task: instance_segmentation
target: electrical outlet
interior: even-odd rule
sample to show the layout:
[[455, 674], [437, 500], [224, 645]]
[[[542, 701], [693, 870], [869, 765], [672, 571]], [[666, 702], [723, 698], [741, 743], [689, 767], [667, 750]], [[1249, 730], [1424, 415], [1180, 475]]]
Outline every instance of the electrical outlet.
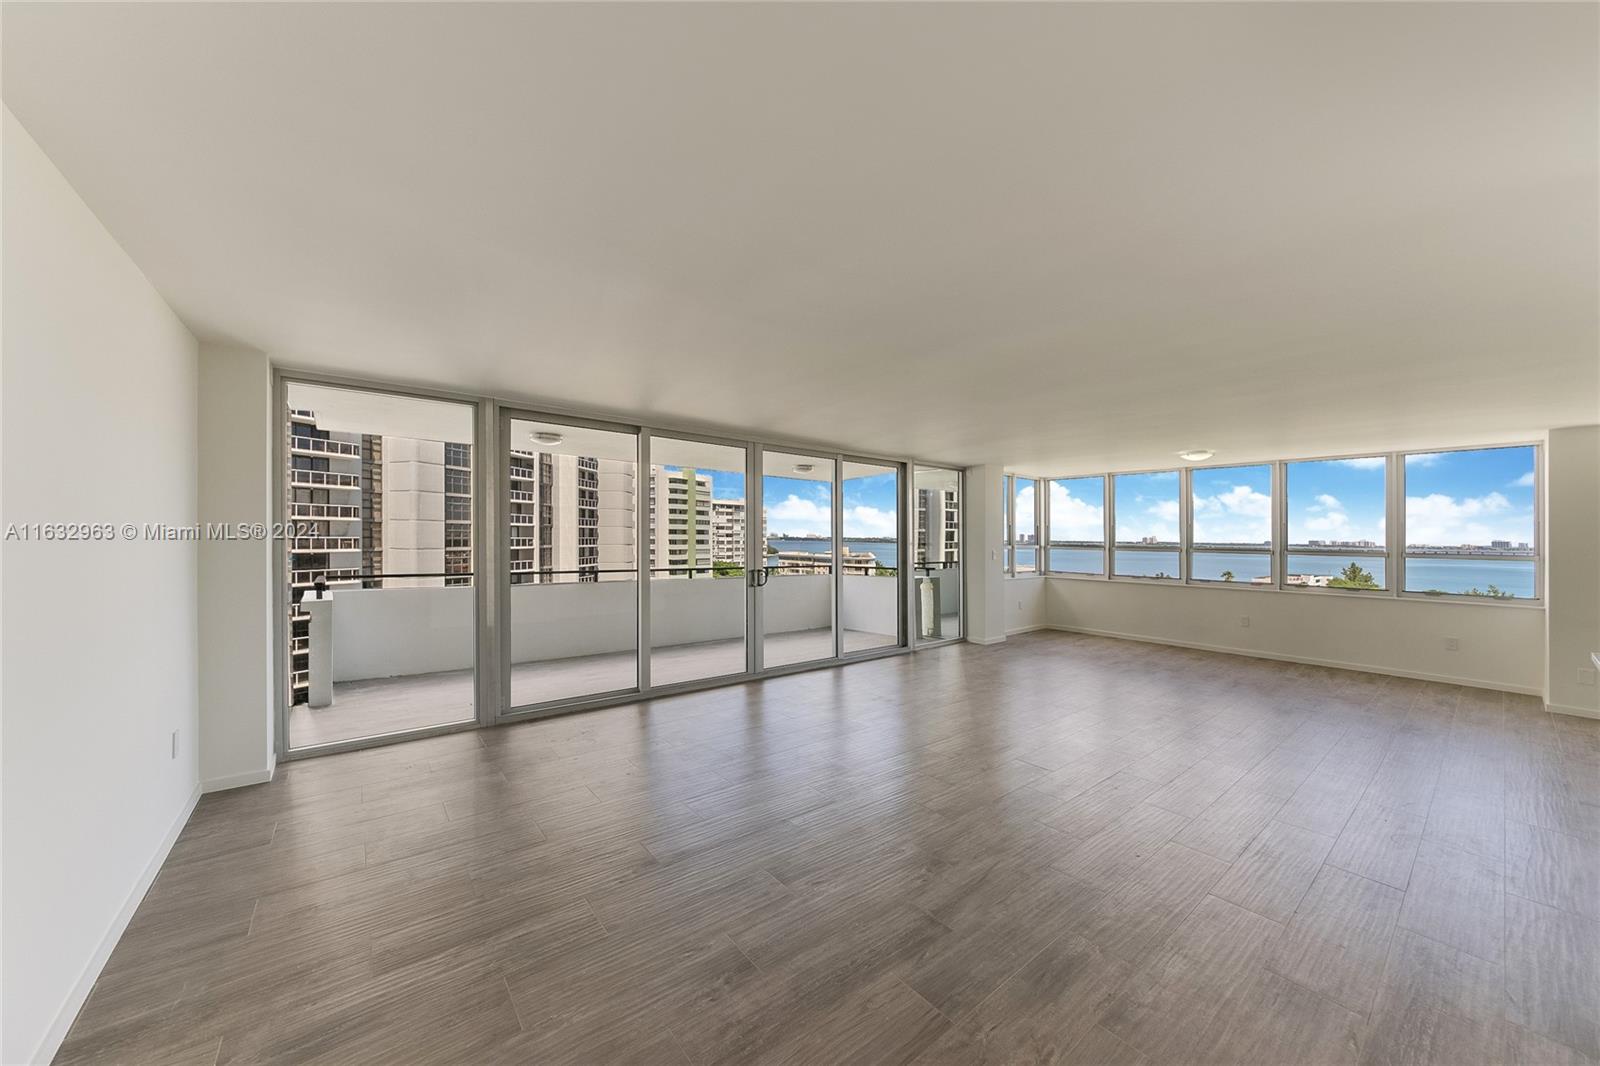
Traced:
[[1459, 638], [1453, 637], [1444, 637], [1444, 644], [1445, 650], [1453, 652], [1459, 650], [1460, 646]]
[[171, 758], [176, 759], [179, 753], [179, 731], [175, 730], [171, 732], [170, 742]]
[[1593, 686], [1597, 684], [1597, 670], [1588, 668], [1580, 668], [1578, 671], [1578, 684], [1586, 686]]
[[1249, 616], [1241, 616], [1239, 620], [1240, 626], [1248, 628], [1251, 623]]

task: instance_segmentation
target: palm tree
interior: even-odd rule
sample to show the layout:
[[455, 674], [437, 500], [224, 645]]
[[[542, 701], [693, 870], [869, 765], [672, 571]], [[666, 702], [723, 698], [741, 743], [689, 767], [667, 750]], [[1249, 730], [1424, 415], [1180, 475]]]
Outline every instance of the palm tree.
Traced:
[[1224, 582], [1232, 582], [1235, 577], [1234, 573], [1230, 570], [1223, 570], [1220, 576]]

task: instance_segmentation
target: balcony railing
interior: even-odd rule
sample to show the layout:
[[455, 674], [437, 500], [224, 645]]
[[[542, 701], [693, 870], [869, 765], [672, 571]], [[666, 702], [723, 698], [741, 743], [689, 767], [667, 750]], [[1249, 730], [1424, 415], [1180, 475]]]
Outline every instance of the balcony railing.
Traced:
[[350, 536], [307, 536], [292, 538], [289, 544], [289, 550], [296, 552], [331, 552], [360, 550], [362, 546], [361, 538]]
[[298, 486], [352, 489], [357, 490], [361, 489], [361, 479], [359, 475], [315, 470], [290, 469], [290, 484]]
[[359, 458], [361, 454], [360, 446], [350, 442], [308, 437], [297, 434], [290, 434], [290, 449], [292, 453], [355, 457]]
[[361, 508], [356, 505], [342, 505], [301, 502], [297, 501], [290, 504], [290, 518], [300, 518], [347, 521], [361, 519]]
[[291, 585], [296, 588], [312, 588], [316, 576], [322, 575], [329, 585], [344, 584], [359, 581], [363, 576], [360, 568], [329, 568], [325, 569], [299, 569], [291, 570]]
[[512, 479], [519, 480], [533, 481], [537, 479], [535, 470], [530, 467], [520, 466], [513, 464], [509, 466], [509, 475]]

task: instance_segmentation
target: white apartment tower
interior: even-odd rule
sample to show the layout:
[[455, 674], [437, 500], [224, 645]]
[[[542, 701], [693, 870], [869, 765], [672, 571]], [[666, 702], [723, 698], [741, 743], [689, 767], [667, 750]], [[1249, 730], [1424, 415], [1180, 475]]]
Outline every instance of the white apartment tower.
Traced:
[[955, 489], [917, 489], [916, 499], [915, 548], [915, 562], [919, 565], [953, 564], [959, 562], [960, 522], [958, 494]]

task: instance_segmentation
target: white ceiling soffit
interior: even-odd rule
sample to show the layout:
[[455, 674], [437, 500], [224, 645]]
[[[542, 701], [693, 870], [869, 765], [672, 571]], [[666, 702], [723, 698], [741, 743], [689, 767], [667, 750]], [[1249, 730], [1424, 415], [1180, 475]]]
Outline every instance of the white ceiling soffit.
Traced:
[[3, 98], [183, 319], [201, 336], [258, 345], [282, 363], [499, 395], [631, 421], [943, 462], [997, 461], [1045, 474], [1172, 465], [1179, 448], [1209, 447], [1221, 462], [1493, 440], [1600, 418], [1596, 202], [1600, 13], [1596, 4], [1065, 4], [1059, 5], [5, 4], [3, 10]]
[[[636, 434], [552, 422], [511, 419], [508, 445], [509, 449], [530, 453], [578, 456], [636, 463], [638, 459], [638, 438]], [[548, 444], [537, 441], [534, 434], [555, 434], [560, 440]]]
[[462, 403], [424, 399], [390, 393], [291, 382], [286, 385], [286, 401], [289, 409], [313, 411], [319, 429], [338, 432], [394, 436], [446, 442], [470, 443], [474, 440], [473, 406]]

